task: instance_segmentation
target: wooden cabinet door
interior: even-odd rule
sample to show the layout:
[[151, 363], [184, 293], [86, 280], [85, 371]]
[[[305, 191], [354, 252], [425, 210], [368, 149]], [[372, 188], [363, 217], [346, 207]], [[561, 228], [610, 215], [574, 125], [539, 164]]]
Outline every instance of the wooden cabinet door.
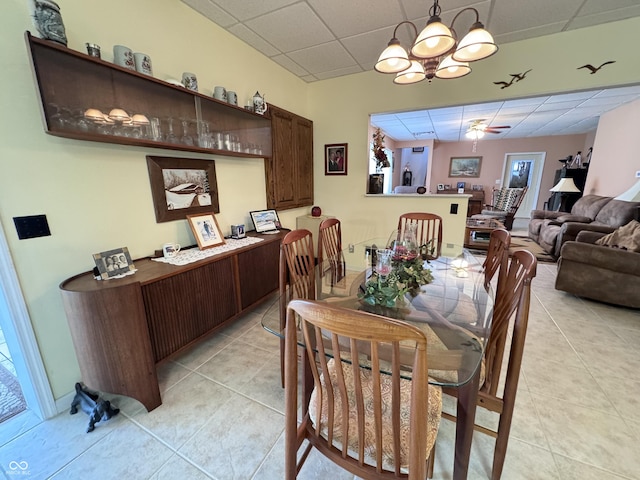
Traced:
[[272, 158], [266, 160], [265, 166], [267, 189], [267, 207], [281, 210], [313, 205], [313, 123], [309, 120], [277, 107], [270, 106], [272, 123], [271, 128], [273, 142], [272, 153]]
[[280, 241], [274, 241], [253, 249], [238, 254], [239, 281], [241, 294], [241, 307], [243, 310], [249, 307], [253, 304], [278, 288], [279, 251]]
[[211, 330], [238, 313], [235, 300], [236, 296], [232, 257], [227, 258], [145, 285], [142, 289], [151, 343], [156, 363], [160, 361]]

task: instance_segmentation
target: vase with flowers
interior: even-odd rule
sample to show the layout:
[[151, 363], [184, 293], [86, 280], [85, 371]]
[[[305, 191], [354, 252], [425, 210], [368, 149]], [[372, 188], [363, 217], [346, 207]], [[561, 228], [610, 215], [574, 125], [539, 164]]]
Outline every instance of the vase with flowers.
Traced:
[[390, 165], [387, 155], [385, 151], [385, 147], [384, 143], [385, 137], [380, 128], [376, 128], [373, 134], [373, 144], [372, 149], [374, 156], [376, 164], [376, 171], [381, 172], [383, 168], [389, 167]]

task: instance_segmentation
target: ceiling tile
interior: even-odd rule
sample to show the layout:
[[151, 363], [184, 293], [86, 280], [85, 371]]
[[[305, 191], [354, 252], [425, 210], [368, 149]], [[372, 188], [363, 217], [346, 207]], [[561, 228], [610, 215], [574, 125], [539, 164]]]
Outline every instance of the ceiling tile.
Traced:
[[534, 1], [518, 2], [511, 0], [495, 0], [493, 12], [490, 25], [493, 35], [499, 35], [504, 33], [534, 28], [558, 22], [561, 19], [570, 19], [585, 0], [538, 0]]
[[291, 71], [296, 75], [300, 76], [310, 74], [306, 70], [285, 55], [278, 55], [272, 58], [275, 62], [287, 69]]
[[228, 28], [229, 31], [242, 40], [252, 46], [263, 54], [269, 57], [272, 57], [281, 53], [280, 51], [275, 48], [243, 24], [237, 24]]
[[221, 8], [239, 20], [244, 21], [264, 15], [267, 13], [297, 2], [299, 0], [270, 0], [266, 1], [262, 0], [212, 0], [212, 2], [217, 4]]
[[307, 0], [310, 5], [323, 20], [329, 29], [338, 37], [345, 37], [383, 28], [391, 25], [395, 26], [404, 19], [400, 5], [397, 1], [381, 0], [352, 0], [341, 2], [329, 2], [325, 0]]
[[189, 6], [224, 28], [237, 23], [237, 19], [230, 15], [210, 0], [180, 0], [185, 4]]
[[354, 60], [339, 42], [334, 41], [328, 43], [301, 50], [293, 51], [288, 54], [289, 57], [312, 74], [356, 66]]
[[285, 53], [334, 40], [334, 37], [321, 20], [310, 8], [306, 3], [298, 3], [248, 21], [246, 25], [267, 41]]

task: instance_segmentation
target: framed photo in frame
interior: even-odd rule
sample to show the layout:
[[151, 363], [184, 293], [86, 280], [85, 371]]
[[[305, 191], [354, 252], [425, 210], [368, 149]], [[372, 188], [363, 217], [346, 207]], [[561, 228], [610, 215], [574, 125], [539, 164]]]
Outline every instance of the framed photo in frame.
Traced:
[[94, 254], [93, 257], [97, 268], [101, 278], [106, 279], [120, 275], [122, 275], [135, 270], [132, 260], [127, 247], [120, 248]]
[[325, 175], [347, 175], [347, 161], [348, 143], [343, 143], [341, 144], [325, 144]]
[[201, 250], [225, 244], [224, 236], [222, 234], [213, 213], [207, 213], [209, 214], [187, 215], [187, 219], [190, 227], [196, 239], [198, 246]]
[[465, 187], [465, 182], [457, 182], [457, 189], [463, 189], [464, 191]]
[[449, 177], [455, 177], [476, 178], [480, 176], [481, 165], [482, 157], [450, 157], [450, 164]]
[[214, 160], [191, 159], [168, 157], [146, 156], [154, 207], [157, 223], [184, 219], [188, 216], [210, 212], [219, 213], [218, 191]]
[[444, 184], [437, 184], [437, 190], [439, 191], [443, 191], [444, 189]]

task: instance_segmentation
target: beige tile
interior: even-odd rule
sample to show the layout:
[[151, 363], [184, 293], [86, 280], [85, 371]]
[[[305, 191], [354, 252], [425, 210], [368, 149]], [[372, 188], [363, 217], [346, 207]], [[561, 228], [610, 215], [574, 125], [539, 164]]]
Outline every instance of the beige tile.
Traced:
[[214, 333], [179, 356], [174, 359], [175, 362], [189, 369], [194, 370], [204, 364], [233, 340], [233, 338], [218, 332], [214, 332]]
[[579, 406], [549, 397], [532, 395], [532, 397], [538, 410], [543, 428], [548, 438], [552, 452], [587, 464], [591, 464], [601, 469], [631, 478], [635, 478], [640, 470], [640, 461], [635, 436], [627, 424], [618, 416]]
[[[51, 478], [57, 480], [85, 480], [89, 478], [99, 478], [103, 480], [129, 478], [132, 474], [137, 478], [149, 478], [164, 463], [174, 454], [168, 447], [135, 425], [130, 422], [126, 422], [99, 441], [72, 462], [65, 466]], [[108, 469], [103, 468], [108, 464]]]
[[13, 439], [28, 432], [31, 429], [43, 421], [34, 413], [29, 408], [19, 414], [1, 423], [0, 428], [0, 447], [8, 443]]
[[191, 461], [201, 466], [205, 471], [219, 479], [230, 480], [242, 480], [249, 479], [262, 463], [263, 459], [272, 448], [283, 430], [284, 416], [236, 393], [233, 398], [218, 407], [208, 423], [178, 451]]
[[269, 361], [273, 355], [272, 351], [249, 345], [241, 340], [236, 340], [229, 344], [213, 357], [197, 369], [197, 372], [209, 378], [234, 388], [239, 388], [243, 385], [251, 381], [257, 371]]
[[621, 480], [626, 478], [587, 464], [559, 455], [555, 454], [554, 457], [560, 476], [561, 480]]
[[151, 412], [141, 412], [131, 417], [135, 422], [155, 435], [170, 446], [176, 449], [180, 447], [204, 426], [221, 406], [235, 396], [230, 390], [195, 373], [192, 373], [165, 393], [163, 399], [163, 404]]
[[282, 385], [280, 363], [280, 355], [277, 353], [271, 355], [260, 369], [256, 371], [254, 376], [246, 383], [238, 388], [239, 392], [284, 414], [284, 389]]
[[157, 369], [157, 374], [161, 395], [163, 398], [166, 391], [183, 379], [193, 371], [173, 361], [169, 361], [161, 365]]
[[596, 382], [603, 391], [613, 405], [610, 411], [616, 412], [622, 417], [640, 423], [640, 377], [632, 378], [621, 381], [620, 379], [607, 376], [600, 376], [596, 378]]
[[168, 461], [163, 464], [148, 480], [174, 480], [178, 479], [201, 480], [207, 480], [212, 478], [194, 465], [177, 454], [175, 454], [170, 457]]
[[245, 343], [267, 350], [274, 352], [280, 352], [280, 338], [274, 334], [267, 331], [259, 324], [254, 326], [242, 335], [240, 338]]

